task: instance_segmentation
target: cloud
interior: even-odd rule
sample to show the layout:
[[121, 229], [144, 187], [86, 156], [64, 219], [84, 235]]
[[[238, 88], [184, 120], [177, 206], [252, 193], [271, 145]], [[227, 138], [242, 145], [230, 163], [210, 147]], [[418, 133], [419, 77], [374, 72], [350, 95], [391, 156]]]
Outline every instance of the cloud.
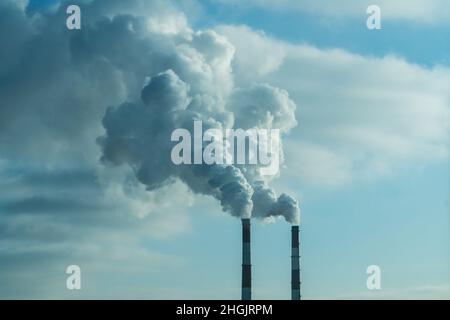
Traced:
[[[99, 163], [101, 151], [95, 139], [103, 133], [102, 119], [108, 106], [118, 104], [132, 96], [133, 92], [139, 93], [146, 75], [162, 66], [156, 65], [158, 52], [174, 40], [169, 36], [159, 36], [158, 27], [163, 31], [164, 19], [173, 20], [172, 14], [181, 14], [168, 5], [138, 1], [128, 2], [127, 9], [140, 5], [150, 10], [149, 18], [158, 17], [159, 24], [153, 24], [148, 33], [152, 40], [137, 39], [130, 28], [122, 34], [114, 32], [130, 25], [133, 20], [119, 14], [122, 1], [94, 1], [83, 13], [83, 18], [94, 16], [92, 29], [86, 26], [86, 32], [69, 32], [63, 27], [66, 16], [64, 6], [52, 13], [27, 15], [24, 5], [14, 1], [1, 1], [0, 6], [0, 38], [3, 42], [0, 54], [0, 193], [0, 261], [1, 297], [56, 298], [67, 294], [63, 287], [65, 266], [74, 263], [84, 264], [88, 268], [93, 267], [93, 260], [97, 261], [98, 268], [110, 276], [140, 266], [140, 272], [163, 270], [172, 264], [175, 268], [179, 257], [164, 254], [143, 243], [169, 240], [191, 231], [189, 209], [193, 202], [192, 193], [179, 182], [151, 193], [137, 181], [131, 168], [121, 167], [110, 170]], [[123, 271], [115, 270], [110, 262], [114, 259], [115, 264], [122, 265]], [[113, 15], [111, 19], [103, 18], [99, 12]], [[208, 79], [210, 86], [214, 85], [214, 79]], [[101, 57], [98, 53], [103, 51], [107, 53]], [[166, 261], [164, 267], [157, 261]], [[12, 29], [15, 37], [9, 36]]]
[[[0, 282], [14, 287], [2, 286], [0, 297], [51, 297], [62, 293], [57, 286], [61, 279], [51, 278], [74, 260], [94, 269], [93, 259], [100, 261], [96, 269], [111, 274], [160, 270], [159, 261], [177, 261], [177, 257], [163, 254], [151, 246], [156, 241], [167, 241], [191, 231], [190, 208], [194, 202], [194, 193], [208, 194], [218, 199], [224, 209], [238, 215], [251, 210], [253, 183], [257, 188], [255, 171], [230, 166], [176, 171], [164, 155], [169, 155], [170, 133], [176, 126], [190, 123], [198, 117], [208, 126], [232, 126], [234, 121], [243, 121], [245, 114], [240, 108], [248, 107], [245, 97], [262, 91], [270, 103], [267, 114], [261, 110], [254, 116], [258, 125], [276, 125], [286, 129], [295, 125], [295, 105], [284, 90], [265, 84], [236, 88], [231, 63], [236, 50], [225, 37], [212, 30], [192, 30], [185, 15], [165, 1], [121, 0], [95, 0], [82, 2], [82, 31], [70, 31], [65, 28], [66, 2], [44, 14], [27, 11], [23, 3], [9, 1], [0, 3], [0, 36], [6, 48], [0, 52], [0, 233], [0, 260], [9, 262], [0, 263]], [[266, 202], [269, 208], [259, 214], [283, 215], [292, 222], [298, 222], [298, 202], [286, 195], [276, 195], [266, 181], [258, 194], [271, 193]], [[234, 96], [236, 116], [229, 115], [227, 100]], [[173, 115], [187, 109], [176, 122], [171, 122]], [[115, 264], [127, 264], [117, 271]], [[33, 273], [39, 280], [30, 279]]]
[[[96, 280], [87, 283], [99, 285], [98, 291], [92, 288], [88, 293], [97, 298], [111, 287], [101, 287], [116, 275], [123, 276], [131, 270], [138, 277], [144, 273], [173, 268], [183, 264], [183, 258], [161, 253], [153, 241], [165, 241], [191, 231], [189, 210], [195, 199], [192, 190], [201, 194], [205, 182], [187, 184], [176, 181], [160, 166], [161, 172], [145, 171], [155, 164], [148, 156], [132, 152], [133, 144], [108, 144], [109, 148], [101, 149], [95, 138], [105, 136], [122, 139], [130, 132], [145, 133], [145, 121], [154, 119], [145, 108], [149, 106], [176, 105], [182, 110], [189, 105], [194, 115], [200, 109], [213, 125], [239, 123], [243, 126], [281, 126], [289, 137], [285, 142], [287, 175], [311, 184], [339, 186], [360, 178], [377, 177], [410, 166], [448, 159], [448, 103], [449, 71], [443, 67], [425, 68], [409, 63], [398, 57], [375, 58], [358, 56], [341, 50], [321, 50], [309, 45], [290, 45], [245, 27], [225, 26], [212, 30], [195, 31], [189, 26], [186, 16], [165, 1], [123, 0], [90, 0], [83, 9], [83, 30], [68, 33], [62, 22], [66, 17], [64, 5], [48, 14], [27, 15], [23, 1], [0, 2], [0, 39], [4, 40], [0, 54], [0, 250], [0, 297], [62, 297], [60, 285], [65, 280], [55, 276], [75, 260], [96, 271]], [[286, 195], [278, 195], [265, 182], [255, 181], [253, 171], [235, 167], [234, 171], [240, 180], [251, 184], [257, 204], [256, 211], [264, 216], [285, 211], [289, 220], [294, 220], [296, 203]], [[249, 120], [245, 111], [252, 96], [259, 98], [263, 95]], [[104, 150], [115, 168], [98, 163]], [[177, 176], [187, 181], [191, 172], [186, 171]]]
[[[18, 167], [13, 175], [8, 165], [0, 174], [0, 187], [3, 191], [0, 197], [0, 280], [3, 284], [0, 289], [0, 298], [29, 298], [54, 299], [78, 297], [65, 290], [65, 268], [72, 264], [80, 265], [85, 273], [83, 277], [85, 293], [79, 297], [89, 298], [102, 297], [111, 284], [103, 279], [126, 278], [131, 274], [138, 278], [145, 273], [150, 280], [170, 268], [176, 269], [185, 262], [183, 257], [165, 253], [153, 247], [155, 242], [167, 241], [191, 231], [189, 208], [193, 203], [193, 197], [181, 183], [149, 193], [124, 167], [113, 172], [100, 172], [106, 168], [99, 168], [100, 175], [95, 172], [69, 172], [27, 167], [26, 171]], [[122, 286], [111, 297], [125, 297], [130, 287]]]
[[339, 1], [329, 0], [307, 1], [285, 0], [253, 0], [245, 2], [234, 0], [221, 0], [222, 3], [232, 5], [239, 5], [243, 7], [256, 6], [267, 10], [294, 11], [304, 12], [335, 19], [348, 18], [365, 18], [367, 7], [376, 3], [381, 9], [383, 19], [404, 20], [421, 23], [444, 24], [448, 23], [450, 16], [449, 10], [445, 10], [447, 3], [445, 0], [397, 0], [393, 1], [387, 0], [379, 0], [375, 3], [369, 0], [343, 0]]
[[286, 144], [290, 151], [286, 156], [286, 163], [290, 164], [287, 169], [291, 177], [308, 185], [320, 187], [340, 187], [351, 182], [353, 178], [352, 163], [351, 159], [342, 154], [336, 153], [326, 146], [322, 146], [318, 144], [289, 140]]
[[[243, 75], [253, 74], [255, 79], [272, 83], [287, 90], [290, 96], [299, 106], [296, 118], [300, 119], [299, 126], [293, 129], [286, 143], [288, 175], [292, 175], [306, 182], [340, 185], [356, 180], [374, 179], [393, 174], [398, 170], [446, 161], [449, 155], [450, 103], [450, 70], [442, 66], [427, 68], [409, 62], [397, 56], [365, 57], [338, 49], [319, 49], [311, 45], [294, 45], [273, 39], [262, 33], [254, 31], [245, 26], [221, 26], [216, 29], [228, 37], [236, 48], [235, 70], [238, 81], [248, 81]], [[273, 61], [260, 54], [267, 46], [283, 51], [274, 67]], [[260, 56], [259, 63], [266, 72], [259, 73], [256, 65], [245, 63], [253, 56]]]

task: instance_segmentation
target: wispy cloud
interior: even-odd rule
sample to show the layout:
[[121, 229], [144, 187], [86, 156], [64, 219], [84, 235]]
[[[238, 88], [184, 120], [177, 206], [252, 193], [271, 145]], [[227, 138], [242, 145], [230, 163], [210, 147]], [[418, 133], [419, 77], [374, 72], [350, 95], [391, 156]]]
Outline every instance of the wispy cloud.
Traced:
[[295, 11], [310, 13], [329, 18], [339, 19], [348, 18], [352, 18], [363, 19], [366, 15], [366, 10], [369, 5], [375, 4], [381, 7], [382, 13], [382, 17], [392, 20], [404, 20], [414, 22], [432, 24], [448, 24], [450, 15], [449, 10], [446, 10], [447, 2], [443, 0], [379, 0], [375, 2], [368, 0], [343, 0], [339, 1], [329, 0], [305, 1], [289, 0], [253, 0], [244, 2], [236, 0], [221, 0], [222, 3], [227, 4], [238, 5], [242, 7], [257, 7], [269, 10], [278, 10], [282, 12], [297, 10]]
[[[420, 167], [448, 160], [450, 135], [450, 96], [448, 90], [450, 83], [450, 70], [442, 66], [427, 68], [409, 62], [397, 56], [374, 57], [357, 55], [340, 49], [319, 49], [311, 45], [294, 45], [282, 42], [244, 26], [222, 26], [217, 29], [227, 36], [237, 48], [235, 63], [238, 83], [247, 81], [246, 74], [261, 81], [269, 81], [287, 89], [291, 97], [298, 105], [299, 127], [293, 130], [291, 137], [286, 143], [288, 172], [303, 181], [334, 185], [344, 184], [357, 179], [373, 179], [389, 175], [411, 166]], [[267, 48], [276, 48], [276, 54], [266, 58]]]

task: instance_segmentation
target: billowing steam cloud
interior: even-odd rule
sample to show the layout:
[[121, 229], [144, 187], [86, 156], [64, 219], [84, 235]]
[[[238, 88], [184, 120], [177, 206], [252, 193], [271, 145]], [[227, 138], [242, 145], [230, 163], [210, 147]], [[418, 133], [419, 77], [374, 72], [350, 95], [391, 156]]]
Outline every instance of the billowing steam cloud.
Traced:
[[[87, 58], [117, 65], [126, 79], [126, 97], [122, 105], [109, 107], [103, 119], [103, 125], [106, 133], [97, 140], [103, 151], [102, 159], [105, 164], [119, 165], [126, 164], [132, 167], [139, 181], [147, 186], [148, 190], [155, 190], [180, 178], [194, 193], [209, 195], [219, 200], [224, 210], [237, 217], [263, 217], [284, 216], [288, 222], [299, 224], [299, 208], [296, 200], [285, 194], [279, 196], [269, 187], [267, 178], [261, 176], [256, 165], [174, 165], [170, 156], [174, 144], [169, 137], [176, 128], [185, 128], [192, 132], [194, 120], [202, 121], [204, 131], [210, 128], [224, 129], [231, 128], [252, 129], [279, 129], [281, 133], [286, 133], [297, 124], [294, 113], [296, 106], [290, 99], [286, 91], [264, 84], [256, 84], [248, 88], [235, 88], [233, 84], [232, 63], [234, 48], [225, 38], [212, 31], [193, 32], [186, 24], [183, 16], [174, 16], [172, 21], [160, 21], [154, 17], [142, 17], [134, 14], [116, 15], [112, 20], [106, 19], [94, 25], [89, 25], [73, 40], [74, 46], [83, 48], [83, 52], [74, 52], [74, 58], [81, 62]], [[106, 39], [105, 35], [117, 36], [126, 43], [96, 42], [92, 39]], [[131, 42], [134, 48], [141, 48], [139, 54], [127, 52], [126, 44]], [[101, 13], [102, 1], [94, 1]], [[119, 43], [123, 51], [118, 50]]]
[[[14, 136], [20, 143], [11, 143], [5, 138], [0, 145], [2, 155], [19, 158], [41, 158], [42, 146], [37, 147], [36, 138], [47, 141], [45, 165], [53, 166], [70, 162], [96, 168], [99, 156], [106, 165], [127, 165], [132, 168], [137, 179], [150, 190], [155, 190], [180, 179], [195, 193], [210, 195], [220, 202], [224, 210], [237, 217], [260, 217], [284, 216], [291, 223], [299, 223], [298, 202], [286, 195], [278, 195], [269, 186], [269, 178], [261, 176], [257, 165], [174, 165], [170, 157], [174, 143], [169, 139], [175, 128], [186, 128], [192, 132], [193, 120], [201, 120], [205, 132], [208, 128], [279, 129], [283, 135], [296, 125], [295, 105], [284, 90], [265, 84], [256, 83], [248, 87], [235, 87], [233, 79], [232, 65], [235, 49], [226, 38], [211, 30], [195, 31], [190, 28], [184, 15], [166, 1], [128, 0], [91, 0], [79, 1], [82, 12], [82, 30], [67, 30], [65, 24], [68, 1], [63, 1], [55, 11], [44, 15], [29, 13], [16, 0], [3, 0], [0, 6], [4, 13], [0, 20], [6, 24], [0, 31], [8, 42], [0, 52], [3, 63], [0, 71], [3, 79], [0, 91], [3, 103], [0, 109], [0, 131], [3, 137]], [[21, 135], [21, 128], [33, 127], [33, 135]], [[13, 27], [16, 36], [10, 38], [7, 33]], [[37, 50], [28, 50], [35, 43]], [[93, 142], [98, 137], [98, 146]]]
[[[237, 216], [243, 215], [249, 217], [252, 209], [252, 189], [240, 170], [235, 167], [222, 165], [180, 166], [175, 166], [172, 162], [170, 157], [172, 145], [170, 138], [172, 131], [176, 128], [182, 126], [184, 121], [195, 118], [203, 120], [202, 115], [190, 110], [190, 100], [188, 96], [188, 87], [173, 71], [169, 70], [152, 78], [142, 91], [142, 99], [144, 103], [136, 104], [123, 104], [118, 109], [109, 108], [105, 116], [104, 123], [108, 136], [100, 140], [104, 150], [104, 160], [117, 164], [128, 163], [133, 167], [139, 180], [147, 186], [149, 190], [153, 190], [179, 177], [195, 192], [211, 195], [221, 201], [223, 209]], [[185, 126], [192, 126], [192, 122], [186, 122]]]

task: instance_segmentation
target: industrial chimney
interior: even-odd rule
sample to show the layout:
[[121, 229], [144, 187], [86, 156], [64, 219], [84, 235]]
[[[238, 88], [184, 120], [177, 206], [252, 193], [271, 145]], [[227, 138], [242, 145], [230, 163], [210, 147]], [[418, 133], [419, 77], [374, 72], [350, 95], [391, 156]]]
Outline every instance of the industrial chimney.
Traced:
[[300, 287], [300, 277], [299, 254], [299, 226], [292, 226], [292, 244], [291, 267], [291, 300], [301, 300]]
[[242, 219], [242, 300], [251, 300], [251, 255], [250, 226], [251, 224], [250, 219]]

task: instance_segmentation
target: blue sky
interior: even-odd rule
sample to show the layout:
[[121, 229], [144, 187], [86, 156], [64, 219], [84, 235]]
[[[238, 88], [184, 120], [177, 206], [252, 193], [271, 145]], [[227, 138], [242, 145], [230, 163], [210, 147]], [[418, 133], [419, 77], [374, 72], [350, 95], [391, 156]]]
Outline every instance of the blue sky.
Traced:
[[[251, 81], [266, 82], [285, 89], [298, 107], [296, 115], [299, 125], [285, 138], [286, 167], [273, 183], [275, 188], [299, 198], [302, 213], [301, 240], [302, 296], [306, 299], [379, 299], [450, 298], [450, 176], [448, 158], [450, 96], [446, 87], [450, 82], [449, 13], [416, 14], [414, 7], [421, 8], [425, 2], [415, 1], [409, 9], [387, 8], [386, 20], [382, 12], [382, 31], [368, 31], [365, 25], [366, 14], [353, 9], [349, 0], [336, 15], [317, 7], [306, 9], [294, 2], [252, 1], [249, 5], [241, 6], [232, 1], [209, 1], [177, 3], [167, 13], [164, 6], [150, 7], [164, 19], [180, 13], [194, 30], [211, 29], [224, 34], [236, 49], [233, 67], [236, 86], [246, 86]], [[36, 136], [53, 146], [44, 157], [34, 145], [18, 138], [24, 147], [18, 150], [4, 142], [0, 164], [0, 176], [8, 178], [0, 186], [6, 192], [0, 199], [0, 210], [8, 224], [0, 225], [10, 239], [0, 248], [7, 257], [12, 256], [11, 263], [0, 263], [1, 277], [9, 286], [0, 290], [0, 297], [63, 298], [187, 298], [240, 299], [240, 221], [221, 211], [219, 204], [210, 197], [194, 195], [178, 184], [152, 196], [142, 196], [141, 188], [129, 197], [106, 185], [118, 175], [114, 168], [98, 174], [90, 161], [99, 153], [95, 141], [99, 131], [95, 125], [104, 113], [101, 109], [71, 133], [70, 127], [54, 126], [49, 131], [36, 127]], [[253, 221], [253, 298], [270, 299], [290, 299], [290, 225], [280, 219], [274, 225]], [[36, 172], [35, 182], [38, 187], [43, 183], [61, 199], [92, 206], [69, 224], [55, 225], [69, 249], [58, 247], [58, 231], [51, 235], [56, 241], [44, 240], [39, 231], [42, 216], [27, 215], [17, 221], [8, 211], [11, 201], [35, 199], [41, 195], [29, 184], [31, 172]], [[91, 114], [92, 104], [79, 96], [102, 102], [102, 90], [110, 94], [114, 81], [98, 88], [99, 96], [80, 85], [80, 92], [68, 100], [88, 104], [78, 115], [81, 120]], [[140, 221], [122, 217], [128, 214], [120, 211], [110, 227], [102, 225], [109, 213], [112, 199], [119, 210], [140, 210], [147, 200], [151, 197], [152, 206]], [[79, 263], [83, 273], [83, 288], [79, 293], [65, 290], [65, 266]], [[366, 288], [366, 267], [374, 264], [380, 266], [382, 273], [382, 290], [370, 291]], [[71, 68], [47, 80], [42, 90], [57, 88], [54, 79], [76, 85]], [[25, 103], [14, 95], [6, 95], [6, 72], [0, 79], [0, 96], [19, 110]], [[42, 114], [44, 126], [63, 115], [45, 108]], [[31, 1], [29, 12], [45, 11], [50, 1]], [[71, 182], [69, 190], [52, 184], [60, 179]], [[116, 77], [105, 63], [98, 73]], [[19, 116], [11, 117], [19, 125], [31, 123]], [[8, 129], [2, 134], [13, 141], [14, 130]], [[91, 204], [99, 194], [107, 194], [101, 203]], [[115, 103], [121, 98], [108, 96], [104, 104]], [[63, 154], [66, 149], [72, 154], [68, 165]], [[37, 102], [54, 100], [37, 95]], [[62, 213], [51, 219], [66, 221]], [[440, 6], [440, 1], [434, 0], [428, 6]], [[54, 173], [54, 180], [46, 178], [46, 173]], [[78, 179], [77, 166], [84, 175]], [[21, 243], [20, 231], [27, 235]], [[60, 10], [55, 17], [65, 18]], [[35, 113], [23, 106], [23, 112]], [[16, 237], [9, 236], [16, 229]]]
[[448, 21], [440, 21], [440, 24], [426, 24], [413, 21], [401, 21], [389, 19], [382, 20], [382, 30], [374, 32], [365, 28], [367, 15], [363, 14], [346, 18], [339, 17], [325, 18], [319, 14], [314, 14], [297, 11], [288, 10], [280, 12], [261, 7], [252, 7], [242, 9], [224, 5], [217, 5], [217, 1], [206, 1], [205, 7], [208, 14], [205, 18], [201, 17], [198, 22], [199, 26], [213, 26], [217, 24], [244, 24], [256, 29], [263, 30], [274, 37], [295, 43], [309, 43], [321, 48], [343, 48], [352, 52], [367, 55], [382, 56], [388, 54], [397, 54], [415, 63], [431, 66], [438, 64], [450, 64], [448, 53], [449, 48], [448, 35], [446, 28]]

